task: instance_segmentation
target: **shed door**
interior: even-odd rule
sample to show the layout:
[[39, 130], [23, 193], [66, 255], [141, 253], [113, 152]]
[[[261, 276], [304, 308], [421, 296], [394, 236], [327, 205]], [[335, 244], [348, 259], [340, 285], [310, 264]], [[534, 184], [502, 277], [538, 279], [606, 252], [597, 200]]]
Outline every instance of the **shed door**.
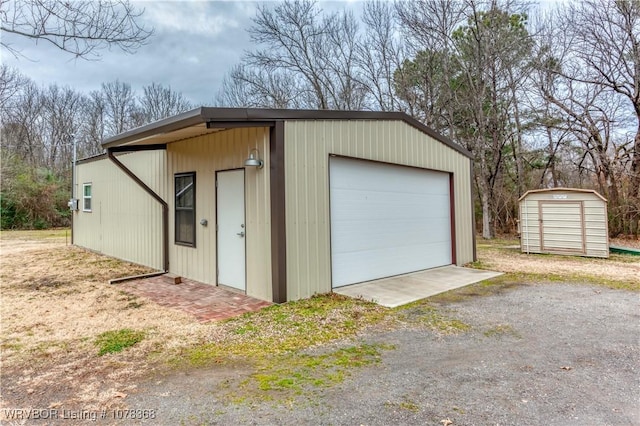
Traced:
[[217, 223], [218, 227], [217, 238], [217, 250], [218, 284], [229, 286], [244, 291], [246, 287], [245, 282], [245, 198], [244, 185], [244, 169], [217, 172]]
[[584, 223], [584, 219], [582, 202], [562, 201], [540, 201], [540, 219], [541, 245], [542, 251], [565, 251], [577, 253], [585, 253]]
[[330, 203], [332, 284], [334, 288], [365, 281], [446, 265], [452, 264], [451, 214], [449, 174], [427, 170], [338, 157], [330, 157]]

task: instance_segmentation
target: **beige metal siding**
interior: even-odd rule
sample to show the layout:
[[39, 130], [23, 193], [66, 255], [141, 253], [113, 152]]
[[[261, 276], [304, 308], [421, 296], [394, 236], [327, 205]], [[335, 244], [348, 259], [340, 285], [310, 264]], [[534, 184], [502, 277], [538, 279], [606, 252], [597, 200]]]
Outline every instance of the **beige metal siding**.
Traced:
[[592, 197], [585, 197], [584, 204], [584, 218], [586, 241], [586, 255], [594, 257], [609, 257], [608, 226], [607, 203], [594, 196]]
[[473, 240], [470, 177], [470, 163], [468, 158], [401, 121], [352, 120], [348, 121], [286, 121], [285, 127], [286, 230], [287, 254], [287, 299], [292, 300], [331, 291], [331, 275], [328, 166], [330, 154], [412, 166], [454, 173], [454, 188], [456, 245], [456, 264], [461, 265], [473, 260]]
[[[265, 161], [264, 168], [260, 170], [249, 166], [245, 171], [246, 266], [247, 295], [270, 301], [272, 297], [271, 278], [271, 246], [269, 172], [268, 156], [264, 154], [269, 152], [269, 128], [237, 128], [201, 136], [169, 144], [167, 148], [169, 196], [167, 198], [170, 208], [169, 222], [170, 226], [170, 272], [209, 284], [216, 284], [216, 209], [215, 198], [216, 194], [215, 181], [217, 171], [244, 168], [244, 162], [252, 148], [259, 149], [261, 158]], [[196, 248], [174, 245], [174, 173], [196, 172]], [[207, 219], [209, 224], [205, 227], [199, 224], [201, 219]]]
[[[594, 257], [608, 257], [609, 252], [608, 247], [607, 202], [594, 193], [588, 191], [567, 189], [548, 191], [534, 192], [527, 194], [519, 202], [520, 211], [521, 251], [527, 253], [550, 253], [584, 255]], [[540, 221], [540, 213], [544, 210], [542, 227]], [[549, 242], [551, 232], [553, 243]]]
[[[108, 158], [100, 160], [79, 164], [76, 169], [76, 196], [80, 201], [79, 210], [73, 214], [74, 244], [108, 255], [162, 270], [162, 209], [158, 202], [150, 196], [126, 175]], [[166, 181], [165, 176], [166, 160], [165, 151], [146, 151], [120, 155], [117, 158], [151, 188], [163, 198], [166, 192]], [[85, 183], [92, 183], [92, 212], [82, 212], [82, 190]]]
[[525, 198], [519, 204], [520, 235], [521, 241], [521, 251], [525, 253], [541, 253], [540, 240], [540, 229], [538, 201]]
[[548, 252], [555, 251], [561, 252], [566, 251], [574, 253], [585, 253], [584, 221], [583, 212], [583, 206], [581, 201], [557, 201], [539, 201], [539, 205], [542, 231], [541, 236], [543, 250]]

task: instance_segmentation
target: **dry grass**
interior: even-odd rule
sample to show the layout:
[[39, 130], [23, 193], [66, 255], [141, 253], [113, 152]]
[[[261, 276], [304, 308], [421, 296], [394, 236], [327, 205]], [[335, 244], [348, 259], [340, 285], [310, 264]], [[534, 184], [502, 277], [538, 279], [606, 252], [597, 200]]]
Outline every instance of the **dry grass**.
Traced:
[[[103, 409], [123, 404], [127, 393], [132, 391], [141, 378], [171, 367], [226, 362], [240, 357], [267, 360], [298, 351], [312, 345], [352, 336], [373, 324], [379, 327], [410, 321], [402, 317], [402, 310], [393, 311], [368, 303], [332, 295], [271, 307], [260, 312], [224, 322], [201, 324], [186, 314], [122, 292], [118, 286], [107, 285], [108, 279], [147, 272], [145, 268], [103, 256], [68, 245], [70, 238], [66, 230], [49, 231], [3, 232], [0, 236], [0, 289], [1, 293], [2, 406], [11, 407]], [[614, 256], [607, 260], [522, 254], [509, 247], [517, 241], [496, 241], [489, 243], [479, 241], [479, 266], [534, 277], [551, 273], [573, 281], [600, 279], [607, 282], [627, 283], [621, 288], [640, 288], [640, 261], [629, 256]], [[129, 329], [144, 336], [142, 340], [120, 352], [99, 356], [96, 338], [105, 332]], [[428, 317], [430, 321], [439, 326], [441, 319]], [[450, 323], [458, 328], [465, 325]]]
[[488, 241], [478, 240], [478, 262], [472, 266], [525, 276], [536, 279], [542, 279], [561, 280], [579, 282], [599, 283], [615, 288], [640, 289], [640, 258], [635, 256], [613, 254], [607, 259], [539, 254], [529, 254], [521, 253], [518, 240], [500, 240]]
[[[134, 385], [129, 379], [147, 373], [152, 366], [149, 355], [159, 353], [196, 342], [205, 332], [205, 326], [194, 322], [192, 318], [180, 312], [163, 309], [120, 291], [117, 286], [107, 285], [108, 279], [147, 272], [146, 268], [109, 258], [65, 244], [65, 233], [2, 232], [0, 243], [2, 258], [0, 281], [2, 330], [0, 345], [2, 352], [3, 406], [12, 387], [24, 390], [36, 408], [61, 405], [96, 409], [116, 405]], [[127, 327], [145, 331], [145, 340], [121, 353], [99, 357], [94, 338], [104, 332]]]
[[610, 240], [610, 244], [613, 245], [632, 248], [639, 249], [640, 249], [640, 239], [631, 237], [620, 237], [616, 238], [611, 238]]
[[[330, 340], [352, 336], [369, 324], [383, 320], [387, 310], [374, 304], [334, 295], [329, 295], [277, 306], [227, 321], [203, 324], [188, 315], [129, 294], [107, 284], [108, 279], [148, 272], [146, 268], [109, 258], [67, 244], [64, 231], [50, 232], [2, 232], [0, 240], [2, 259], [0, 280], [2, 331], [2, 406], [13, 407], [103, 409], [123, 404], [127, 393], [132, 391], [141, 378], [159, 370], [237, 361], [239, 356], [255, 361], [288, 351], [293, 351]], [[124, 329], [142, 333], [145, 338], [120, 352], [99, 355], [100, 348], [95, 344], [103, 335], [117, 335]]]

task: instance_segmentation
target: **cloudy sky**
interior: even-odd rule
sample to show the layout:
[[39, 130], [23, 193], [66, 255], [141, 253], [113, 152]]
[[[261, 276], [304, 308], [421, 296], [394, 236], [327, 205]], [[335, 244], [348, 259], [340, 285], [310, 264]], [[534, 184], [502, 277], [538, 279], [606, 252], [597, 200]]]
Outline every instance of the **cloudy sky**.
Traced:
[[12, 47], [19, 49], [24, 57], [16, 58], [5, 51], [2, 52], [2, 61], [16, 68], [39, 84], [47, 85], [51, 83], [72, 87], [83, 92], [99, 89], [101, 83], [117, 80], [130, 83], [136, 91], [153, 82], [169, 85], [175, 90], [183, 93], [189, 100], [198, 105], [212, 104], [224, 76], [231, 67], [239, 62], [243, 51], [252, 47], [246, 30], [251, 24], [251, 18], [255, 16], [256, 3], [245, 1], [142, 1], [133, 4], [146, 10], [141, 21], [144, 25], [154, 28], [155, 33], [148, 44], [142, 47], [133, 55], [125, 54], [119, 50], [103, 51], [103, 58], [98, 61], [76, 60], [71, 56], [42, 41], [37, 44], [27, 38], [4, 36], [2, 41], [12, 43]]

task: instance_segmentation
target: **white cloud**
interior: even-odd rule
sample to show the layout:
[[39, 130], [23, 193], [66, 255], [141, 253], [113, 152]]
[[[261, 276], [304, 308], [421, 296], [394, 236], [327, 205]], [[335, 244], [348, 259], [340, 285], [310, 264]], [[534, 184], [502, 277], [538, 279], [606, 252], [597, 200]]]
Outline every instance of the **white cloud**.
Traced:
[[172, 1], [170, 2], [146, 2], [140, 3], [145, 9], [145, 21], [152, 23], [157, 31], [168, 31], [207, 36], [215, 36], [225, 31], [239, 28], [240, 24], [234, 17], [229, 15], [228, 4], [217, 2]]

